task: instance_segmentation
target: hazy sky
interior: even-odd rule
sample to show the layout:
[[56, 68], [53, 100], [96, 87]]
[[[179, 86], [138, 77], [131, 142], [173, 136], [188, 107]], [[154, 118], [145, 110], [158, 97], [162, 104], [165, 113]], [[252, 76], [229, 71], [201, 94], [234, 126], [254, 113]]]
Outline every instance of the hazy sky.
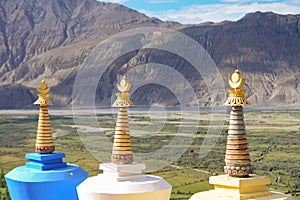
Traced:
[[260, 11], [264, 12], [271, 11], [281, 14], [300, 14], [300, 0], [262, 0], [258, 1], [250, 0], [101, 0], [108, 2], [119, 3], [131, 8], [135, 9], [152, 17], [156, 17], [163, 20], [168, 20], [177, 21], [183, 23], [199, 23], [208, 21], [217, 22], [225, 20], [230, 20], [234, 21], [239, 19], [247, 13], [251, 12]]

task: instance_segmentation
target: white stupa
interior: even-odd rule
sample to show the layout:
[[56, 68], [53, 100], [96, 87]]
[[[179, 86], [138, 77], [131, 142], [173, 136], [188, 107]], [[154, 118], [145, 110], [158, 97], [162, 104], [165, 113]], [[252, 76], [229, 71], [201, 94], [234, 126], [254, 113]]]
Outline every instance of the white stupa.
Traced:
[[114, 140], [111, 159], [111, 163], [100, 164], [100, 169], [103, 170], [103, 174], [88, 178], [77, 187], [78, 196], [80, 200], [169, 200], [170, 198], [172, 186], [162, 178], [160, 177], [142, 174], [146, 166], [143, 164], [134, 162], [130, 137], [130, 132], [128, 120], [128, 107], [134, 105], [130, 99], [130, 95], [128, 92], [131, 86], [125, 75], [117, 86], [121, 93], [117, 93], [117, 99], [112, 106], [119, 108], [115, 131]]

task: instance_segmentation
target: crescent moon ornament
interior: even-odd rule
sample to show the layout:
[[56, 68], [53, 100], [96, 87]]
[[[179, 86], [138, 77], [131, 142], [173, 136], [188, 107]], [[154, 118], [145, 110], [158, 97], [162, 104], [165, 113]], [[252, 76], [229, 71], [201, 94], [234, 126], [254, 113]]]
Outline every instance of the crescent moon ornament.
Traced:
[[37, 91], [42, 94], [47, 94], [50, 90], [52, 88], [48, 87], [44, 89], [40, 88], [36, 88]]
[[240, 72], [238, 71], [240, 70], [235, 70], [235, 72], [234, 72], [229, 80], [229, 85], [234, 89], [239, 89], [243, 87], [245, 83], [245, 78], [244, 80]]

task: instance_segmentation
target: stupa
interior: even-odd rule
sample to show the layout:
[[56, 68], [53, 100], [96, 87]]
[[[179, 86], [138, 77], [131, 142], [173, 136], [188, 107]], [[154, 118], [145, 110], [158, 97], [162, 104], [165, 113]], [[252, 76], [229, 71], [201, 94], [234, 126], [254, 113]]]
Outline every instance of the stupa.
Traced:
[[78, 199], [76, 188], [77, 185], [87, 178], [87, 172], [80, 168], [79, 166], [63, 162], [62, 160], [65, 156], [65, 154], [61, 152], [54, 152], [55, 148], [53, 140], [52, 133], [48, 111], [48, 106], [52, 104], [49, 92], [51, 88], [43, 81], [42, 81], [39, 88], [37, 88], [38, 93], [38, 100], [33, 104], [40, 106], [38, 125], [35, 149], [35, 153], [26, 154], [25, 157], [30, 160], [23, 166], [18, 167], [9, 172], [5, 177], [10, 195], [12, 200], [38, 200], [42, 199], [47, 200], [61, 199], [76, 200]]
[[130, 98], [129, 92], [131, 85], [125, 76], [121, 80], [117, 87], [120, 92], [116, 94], [117, 98], [112, 107], [118, 107], [118, 115], [115, 130], [111, 159], [111, 163], [106, 163], [100, 164], [100, 169], [103, 170], [103, 174], [88, 178], [77, 187], [78, 194], [80, 200], [149, 200], [168, 200], [170, 197], [172, 186], [160, 177], [142, 174], [145, 168], [144, 164], [135, 162], [133, 157], [129, 125], [128, 120], [128, 107], [134, 105]]
[[229, 94], [229, 97], [224, 105], [231, 107], [227, 140], [225, 160], [226, 165], [224, 168], [225, 175], [213, 176], [209, 177], [209, 183], [214, 185], [214, 190], [207, 191], [194, 194], [189, 200], [205, 200], [209, 199], [220, 200], [239, 200], [243, 199], [254, 200], [282, 200], [291, 199], [291, 196], [280, 193], [268, 191], [265, 186], [270, 183], [269, 177], [260, 176], [253, 174], [253, 168], [251, 164], [250, 156], [248, 146], [248, 141], [245, 128], [243, 112], [243, 106], [247, 106], [251, 104], [249, 102], [245, 97], [246, 90], [240, 89], [245, 85], [245, 80], [239, 70], [236, 69], [229, 80], [229, 84], [234, 90], [228, 90]]

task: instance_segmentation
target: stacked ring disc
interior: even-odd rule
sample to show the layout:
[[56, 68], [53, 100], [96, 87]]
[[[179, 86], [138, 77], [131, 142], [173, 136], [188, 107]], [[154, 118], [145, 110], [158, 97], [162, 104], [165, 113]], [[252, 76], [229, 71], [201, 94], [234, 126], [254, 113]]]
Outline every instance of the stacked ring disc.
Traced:
[[49, 116], [48, 111], [48, 107], [46, 106], [40, 106], [40, 110], [38, 124], [37, 136], [36, 140], [35, 151], [41, 153], [50, 153], [54, 152], [55, 148], [53, 141], [52, 135], [52, 131], [51, 129]]
[[228, 131], [227, 142], [225, 160], [226, 166], [224, 167], [224, 171], [231, 176], [238, 177], [246, 177], [252, 173], [253, 169], [250, 162], [250, 158], [248, 146], [248, 140], [246, 134], [243, 115], [243, 106], [233, 106], [230, 114], [229, 129]]
[[131, 144], [129, 128], [128, 117], [128, 107], [120, 107], [118, 112], [118, 116], [116, 125], [114, 138], [113, 149], [111, 159], [112, 163], [119, 164], [128, 164], [133, 162], [133, 157]]

